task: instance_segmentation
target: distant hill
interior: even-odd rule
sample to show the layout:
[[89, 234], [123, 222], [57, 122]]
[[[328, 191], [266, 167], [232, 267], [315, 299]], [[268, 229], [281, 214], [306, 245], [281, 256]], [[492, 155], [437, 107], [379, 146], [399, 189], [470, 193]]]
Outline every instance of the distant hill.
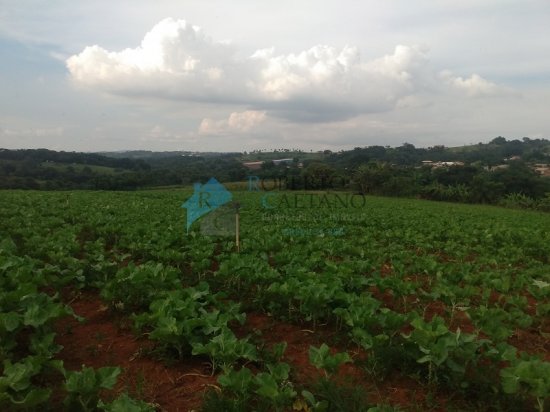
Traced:
[[[186, 185], [209, 178], [214, 174], [224, 181], [244, 179], [246, 170], [242, 164], [236, 159], [238, 154], [188, 154], [191, 152], [148, 152], [144, 151], [107, 153], [95, 153], [61, 152], [44, 149], [32, 149], [16, 150], [0, 149], [0, 188], [54, 189], [86, 189], [123, 190], [161, 186]], [[126, 153], [134, 158], [124, 157]]]
[[[543, 139], [532, 139], [525, 137], [520, 140], [507, 140], [500, 136], [487, 143], [457, 147], [434, 146], [427, 148], [417, 148], [413, 145], [406, 143], [398, 147], [380, 146], [368, 146], [334, 152], [329, 150], [315, 151], [289, 150], [257, 151], [238, 153], [177, 151], [157, 152], [140, 150], [88, 153], [57, 151], [45, 149], [0, 150], [0, 188], [69, 189], [95, 189], [120, 190], [173, 185], [186, 185], [199, 181], [206, 181], [213, 175], [223, 182], [244, 180], [249, 172], [243, 164], [256, 161], [257, 170], [270, 169], [281, 159], [293, 159], [291, 163], [286, 162], [278, 167], [281, 174], [286, 168], [300, 166], [305, 172], [309, 165], [322, 164], [343, 175], [351, 176], [356, 169], [362, 165], [377, 163], [399, 168], [413, 168], [428, 163], [461, 162], [469, 167], [484, 168], [502, 167], [504, 163], [511, 159], [519, 160], [532, 169], [544, 175], [544, 165], [550, 163], [550, 141]], [[294, 170], [295, 175], [302, 173]]]

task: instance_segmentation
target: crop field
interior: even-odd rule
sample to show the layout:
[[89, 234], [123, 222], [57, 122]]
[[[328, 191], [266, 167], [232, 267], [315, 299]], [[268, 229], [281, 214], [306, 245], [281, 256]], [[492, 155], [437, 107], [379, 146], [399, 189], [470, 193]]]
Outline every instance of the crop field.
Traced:
[[274, 192], [233, 191], [233, 200], [240, 202], [240, 243], [238, 249], [233, 235], [203, 234], [201, 218], [186, 231], [186, 210], [180, 206], [192, 195], [191, 190], [154, 190], [133, 192], [59, 192], [1, 191], [0, 200], [0, 410], [135, 411], [535, 411], [550, 410], [550, 214], [477, 206], [378, 197], [350, 198], [351, 194]]

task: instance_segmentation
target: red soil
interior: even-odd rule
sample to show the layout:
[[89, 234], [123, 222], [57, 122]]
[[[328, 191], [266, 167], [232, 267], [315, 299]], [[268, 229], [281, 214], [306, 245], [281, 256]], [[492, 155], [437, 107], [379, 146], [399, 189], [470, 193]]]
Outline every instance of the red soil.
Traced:
[[[57, 325], [57, 342], [65, 347], [58, 355], [68, 370], [79, 370], [84, 365], [96, 368], [107, 366], [118, 366], [123, 369], [114, 392], [126, 391], [132, 396], [146, 401], [165, 411], [181, 411], [198, 410], [201, 405], [204, 391], [217, 386], [217, 376], [210, 376], [210, 366], [203, 358], [191, 357], [175, 362], [169, 366], [149, 354], [154, 344], [146, 338], [137, 336], [131, 330], [129, 320], [111, 312], [102, 303], [97, 294], [89, 292], [79, 296], [71, 305], [76, 314], [85, 318], [86, 322], [80, 323], [71, 317], [60, 320]], [[233, 329], [239, 337], [257, 334], [267, 347], [280, 342], [287, 342], [287, 347], [283, 360], [291, 364], [293, 372], [292, 380], [299, 384], [308, 385], [324, 374], [309, 363], [309, 346], [319, 346], [325, 342], [335, 342], [343, 335], [331, 327], [321, 325], [314, 331], [302, 326], [279, 321], [265, 314], [250, 312], [244, 326]], [[414, 379], [395, 371], [381, 382], [376, 381], [360, 366], [367, 354], [353, 346], [338, 343], [331, 345], [333, 352], [347, 351], [355, 362], [343, 365], [333, 378], [337, 382], [349, 382], [364, 389], [372, 403], [388, 403], [406, 408], [427, 406], [432, 410], [444, 410], [447, 400], [445, 393], [431, 394], [429, 399], [427, 388]], [[535, 329], [518, 332], [509, 339], [520, 350], [542, 354], [549, 361], [550, 343]], [[456, 311], [450, 327], [453, 331], [459, 326], [463, 332], [472, 333], [474, 328], [470, 320], [464, 312]], [[449, 312], [441, 301], [433, 301], [425, 309], [425, 319], [431, 319], [435, 314], [449, 319]], [[391, 292], [381, 293], [371, 290], [388, 307], [396, 303]], [[63, 291], [62, 295], [67, 299], [69, 294]]]
[[88, 293], [70, 305], [76, 314], [86, 319], [82, 324], [72, 318], [61, 319], [57, 325], [57, 343], [63, 345], [63, 350], [58, 354], [58, 358], [63, 360], [66, 370], [80, 370], [82, 365], [97, 368], [108, 366], [120, 366], [123, 372], [119, 376], [115, 392], [127, 391], [130, 395], [155, 405], [163, 411], [185, 411], [197, 409], [201, 405], [203, 392], [211, 385], [216, 385], [216, 376], [210, 376], [209, 368], [200, 358], [192, 357], [179, 361], [172, 366], [168, 366], [146, 354], [153, 344], [145, 338], [138, 337], [129, 330], [128, 321], [113, 315], [101, 302], [96, 294]]
[[[154, 345], [145, 338], [137, 337], [130, 329], [127, 320], [110, 312], [95, 293], [86, 293], [71, 304], [76, 314], [87, 319], [83, 324], [72, 318], [61, 319], [57, 325], [57, 342], [65, 347], [58, 355], [68, 370], [80, 370], [82, 365], [97, 368], [108, 366], [118, 366], [123, 369], [114, 392], [127, 391], [130, 395], [150, 403], [163, 411], [182, 411], [199, 410], [204, 392], [217, 384], [217, 376], [210, 376], [210, 367], [199, 358], [189, 357], [169, 367], [147, 354]], [[328, 328], [321, 327], [315, 332], [299, 326], [277, 321], [264, 314], [248, 313], [246, 325], [235, 331], [240, 337], [259, 330], [267, 347], [286, 340], [287, 347], [283, 360], [291, 364], [294, 372], [293, 380], [301, 384], [308, 384], [324, 374], [309, 363], [309, 345], [320, 346], [335, 334]], [[376, 386], [363, 369], [355, 364], [344, 364], [334, 378], [338, 382], [346, 381], [365, 388], [372, 403], [389, 403], [406, 407], [412, 403], [422, 404], [426, 399], [426, 390], [415, 380], [395, 374]], [[348, 351], [354, 360], [365, 360], [365, 354], [360, 351]], [[345, 350], [332, 347], [333, 352]]]
[[[309, 361], [309, 345], [318, 346], [325, 342], [333, 340], [336, 332], [327, 327], [320, 327], [314, 331], [295, 325], [275, 320], [271, 317], [264, 314], [254, 313], [247, 313], [247, 323], [236, 332], [241, 336], [260, 331], [263, 339], [268, 346], [281, 342], [286, 341], [287, 347], [283, 360], [291, 364], [295, 372], [295, 382], [302, 384], [308, 384], [323, 376], [323, 372], [316, 369]], [[425, 405], [428, 397], [427, 389], [413, 379], [396, 373], [389, 376], [382, 382], [374, 382], [365, 370], [356, 364], [367, 359], [364, 351], [357, 349], [346, 349], [355, 362], [342, 365], [336, 375], [332, 378], [337, 382], [348, 382], [363, 388], [368, 395], [369, 401], [374, 404], [387, 403], [407, 408], [413, 405]], [[444, 395], [435, 395], [432, 401], [442, 408], [431, 408], [432, 411], [445, 410], [446, 399]], [[345, 348], [333, 346], [331, 348], [332, 353], [346, 351]]]

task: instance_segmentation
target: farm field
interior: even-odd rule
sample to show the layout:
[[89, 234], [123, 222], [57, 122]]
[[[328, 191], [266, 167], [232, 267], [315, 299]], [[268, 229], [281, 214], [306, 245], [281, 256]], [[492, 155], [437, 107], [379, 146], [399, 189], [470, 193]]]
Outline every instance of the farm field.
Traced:
[[0, 197], [0, 410], [137, 411], [238, 411], [242, 410], [277, 411], [550, 411], [550, 215], [502, 208], [376, 197], [339, 202], [333, 193], [270, 192], [269, 201], [262, 192], [233, 191], [233, 200], [240, 202], [240, 250], [231, 236], [204, 236], [197, 221], [186, 233], [186, 210], [180, 207], [192, 194], [191, 190], [154, 190], [131, 192], [61, 192], [1, 191]]

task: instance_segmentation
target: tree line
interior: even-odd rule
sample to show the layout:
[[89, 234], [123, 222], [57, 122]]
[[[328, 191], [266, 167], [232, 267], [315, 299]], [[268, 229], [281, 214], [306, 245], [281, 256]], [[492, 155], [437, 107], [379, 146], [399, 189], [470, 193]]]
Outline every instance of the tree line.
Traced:
[[[528, 139], [508, 141], [501, 136], [486, 144], [480, 144], [467, 147], [450, 149], [440, 146], [425, 149], [406, 144], [396, 148], [373, 146], [335, 153], [329, 152], [323, 161], [305, 161], [301, 166], [297, 159], [291, 164], [275, 165], [267, 160], [258, 174], [264, 179], [275, 178], [285, 183], [284, 187], [291, 190], [312, 189], [349, 189], [364, 194], [410, 197], [453, 202], [499, 204], [550, 211], [550, 177], [543, 177], [532, 168], [533, 163], [550, 163], [550, 142], [542, 139]], [[447, 162], [453, 164], [447, 165], [436, 162]], [[427, 166], [423, 161], [432, 161]]]
[[33, 189], [56, 190], [81, 189], [102, 190], [131, 190], [152, 187], [180, 185], [188, 185], [198, 181], [205, 181], [214, 176], [218, 176], [221, 181], [236, 181], [245, 179], [247, 169], [235, 158], [234, 154], [222, 154], [212, 157], [174, 155], [164, 158], [146, 158], [134, 159], [114, 157], [90, 153], [58, 152], [44, 149], [32, 150], [12, 150], [0, 149], [0, 188], [9, 189]]
[[[487, 143], [455, 148], [440, 146], [422, 148], [406, 143], [399, 147], [379, 146], [357, 147], [351, 150], [335, 152], [326, 149], [313, 158], [306, 153], [293, 152], [294, 161], [276, 164], [272, 160], [283, 157], [288, 158], [288, 152], [282, 151], [262, 154], [262, 170], [252, 171], [243, 166], [243, 155], [239, 153], [191, 154], [187, 152], [171, 152], [160, 155], [153, 153], [134, 153], [132, 158], [125, 158], [123, 154], [117, 153], [110, 157], [105, 154], [91, 153], [58, 152], [45, 149], [31, 150], [14, 150], [0, 149], [0, 188], [60, 190], [74, 189], [111, 190], [130, 190], [160, 186], [189, 185], [196, 182], [204, 182], [213, 176], [222, 182], [244, 181], [251, 174], [266, 179], [279, 179], [288, 190], [318, 189], [323, 190], [342, 189], [364, 194], [413, 197], [444, 201], [514, 205], [540, 209], [550, 208], [550, 178], [541, 176], [532, 168], [533, 163], [550, 163], [550, 141], [542, 139], [507, 140], [500, 136]], [[464, 164], [433, 167], [435, 162], [461, 162]], [[425, 166], [426, 160], [434, 163]]]

